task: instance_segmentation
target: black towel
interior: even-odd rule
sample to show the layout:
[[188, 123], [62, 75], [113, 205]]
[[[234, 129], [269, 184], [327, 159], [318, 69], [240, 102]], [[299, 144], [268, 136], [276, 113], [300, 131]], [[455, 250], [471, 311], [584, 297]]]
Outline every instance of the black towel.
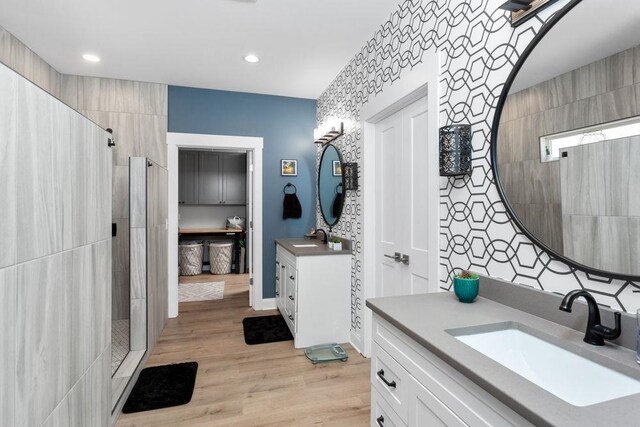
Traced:
[[332, 216], [336, 217], [340, 216], [342, 208], [342, 204], [343, 194], [339, 192], [337, 192], [332, 205]]
[[302, 210], [300, 202], [295, 193], [290, 194], [285, 194], [284, 198], [283, 209], [283, 219], [292, 218], [301, 218], [302, 214]]

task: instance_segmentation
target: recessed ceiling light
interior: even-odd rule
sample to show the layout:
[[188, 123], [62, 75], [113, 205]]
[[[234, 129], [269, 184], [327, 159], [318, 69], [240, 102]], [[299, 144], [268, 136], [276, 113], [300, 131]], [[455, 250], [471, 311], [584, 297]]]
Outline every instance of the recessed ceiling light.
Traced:
[[91, 54], [83, 54], [82, 57], [86, 61], [95, 63], [100, 62], [100, 58], [98, 56]]
[[260, 61], [260, 60], [256, 55], [250, 54], [246, 56], [245, 55], [244, 60], [247, 62], [252, 63], [256, 63]]

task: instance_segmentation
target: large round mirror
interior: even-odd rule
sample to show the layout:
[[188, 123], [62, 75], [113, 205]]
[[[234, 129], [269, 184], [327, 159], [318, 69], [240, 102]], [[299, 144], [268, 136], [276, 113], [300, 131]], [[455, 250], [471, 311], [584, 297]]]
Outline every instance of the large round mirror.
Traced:
[[332, 145], [327, 145], [324, 149], [321, 158], [318, 171], [318, 195], [321, 213], [326, 224], [333, 227], [339, 220], [342, 212], [343, 202], [342, 173], [342, 158], [337, 148]]
[[620, 278], [640, 275], [640, 2], [625, 0], [584, 0], [570, 2], [536, 38], [516, 66], [505, 87], [494, 124], [492, 150], [494, 171], [503, 201], [525, 234], [542, 247], [568, 263], [585, 271]]

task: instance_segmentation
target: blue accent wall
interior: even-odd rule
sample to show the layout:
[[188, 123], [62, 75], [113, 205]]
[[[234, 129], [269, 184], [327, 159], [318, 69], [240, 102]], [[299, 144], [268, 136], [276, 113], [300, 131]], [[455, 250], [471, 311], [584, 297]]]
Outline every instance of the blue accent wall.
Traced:
[[[316, 147], [313, 141], [313, 131], [316, 125], [316, 100], [173, 86], [169, 86], [168, 111], [168, 132], [222, 135], [262, 137], [264, 141], [263, 162], [263, 298], [275, 297], [275, 238], [301, 238], [316, 222]], [[296, 185], [298, 197], [302, 206], [302, 218], [282, 220], [283, 188], [288, 181]], [[298, 159], [298, 177], [281, 177], [280, 172], [280, 159]]]

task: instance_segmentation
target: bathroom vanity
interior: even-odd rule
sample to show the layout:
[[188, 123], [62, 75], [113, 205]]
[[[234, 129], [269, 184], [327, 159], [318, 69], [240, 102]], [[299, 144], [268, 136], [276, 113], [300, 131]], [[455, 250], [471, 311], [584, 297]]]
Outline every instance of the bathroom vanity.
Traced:
[[276, 243], [276, 303], [294, 338], [294, 347], [301, 348], [332, 342], [343, 343], [349, 341], [350, 321], [350, 307], [351, 253], [349, 241], [343, 240], [343, 250], [337, 251], [329, 249], [327, 245], [317, 240], [300, 240], [278, 239]]
[[[604, 346], [594, 346], [583, 342], [587, 307], [580, 302], [571, 314], [558, 311], [562, 297], [483, 277], [481, 287], [487, 291], [472, 304], [461, 304], [452, 293], [442, 293], [371, 299], [366, 305], [374, 311], [371, 381], [371, 426], [380, 426], [470, 425], [479, 426], [535, 425], [540, 426], [636, 425], [640, 417], [640, 369], [635, 360], [635, 352], [628, 348], [635, 334], [634, 317], [624, 313], [622, 325], [627, 335]], [[603, 323], [613, 323], [611, 310], [602, 308]]]

